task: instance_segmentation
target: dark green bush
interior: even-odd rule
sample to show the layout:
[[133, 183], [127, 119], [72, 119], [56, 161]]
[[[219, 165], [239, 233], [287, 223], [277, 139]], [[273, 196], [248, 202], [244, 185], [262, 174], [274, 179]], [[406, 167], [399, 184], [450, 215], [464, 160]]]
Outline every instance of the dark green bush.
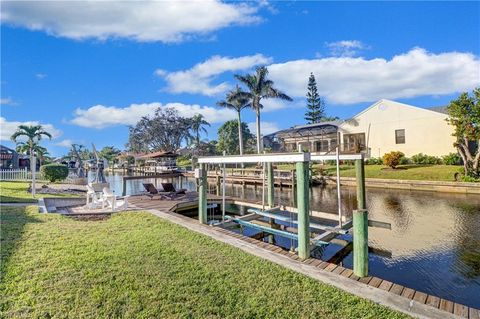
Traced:
[[68, 175], [68, 170], [67, 166], [60, 164], [48, 164], [46, 165], [42, 165], [40, 169], [41, 173], [42, 173], [43, 177], [51, 182], [53, 182], [66, 179]]
[[404, 165], [411, 164], [412, 162], [410, 158], [406, 157], [401, 157], [400, 160], [400, 165]]
[[383, 164], [383, 159], [379, 157], [378, 158], [372, 157], [370, 158], [368, 158], [365, 162], [366, 165], [379, 165]]
[[400, 163], [401, 158], [404, 157], [404, 153], [403, 153], [399, 151], [392, 151], [392, 152], [384, 154], [383, 159], [383, 164], [392, 168], [396, 168]]
[[442, 156], [443, 162], [446, 165], [461, 165], [461, 159], [458, 153], [449, 153], [449, 154]]
[[411, 158], [412, 162], [415, 164], [434, 164], [434, 165], [438, 164], [442, 164], [442, 159], [438, 157], [434, 156], [431, 156], [421, 153], [414, 155]]

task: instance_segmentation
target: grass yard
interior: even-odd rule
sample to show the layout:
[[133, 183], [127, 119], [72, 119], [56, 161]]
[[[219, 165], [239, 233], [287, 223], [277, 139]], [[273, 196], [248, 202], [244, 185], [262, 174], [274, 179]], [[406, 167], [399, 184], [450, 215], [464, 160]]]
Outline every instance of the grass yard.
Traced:
[[2, 207], [1, 233], [2, 255], [2, 272], [0, 309], [2, 318], [87, 318], [125, 317], [130, 318], [371, 318], [404, 318], [404, 315], [369, 301], [354, 296], [243, 252], [235, 248], [162, 220], [147, 213], [120, 213], [107, 220], [94, 222], [76, 221], [55, 214], [47, 215], [36, 213], [36, 208]]
[[[365, 165], [365, 172], [366, 178], [398, 179], [407, 180], [418, 180], [441, 181], [454, 181], [454, 174], [463, 168], [461, 166], [445, 165], [424, 165], [411, 164], [407, 165], [399, 165], [397, 170], [384, 169], [388, 167], [381, 165]], [[341, 165], [340, 170], [340, 175], [344, 177], [355, 177], [355, 168], [353, 164], [351, 165]], [[329, 175], [336, 176], [336, 166], [329, 166], [327, 165], [323, 167]], [[278, 165], [278, 169], [292, 169], [294, 165], [288, 164]], [[318, 172], [320, 165], [318, 164], [314, 164], [314, 170]]]
[[[411, 164], [409, 165], [399, 165], [397, 170], [384, 169], [387, 167], [386, 166], [380, 165], [365, 165], [365, 174], [366, 178], [400, 179], [403, 180], [419, 180], [442, 181], [454, 181], [454, 174], [459, 171], [460, 166], [446, 165], [419, 165]], [[352, 165], [341, 165], [341, 176], [348, 177], [355, 177], [355, 167]], [[326, 169], [330, 174], [335, 175], [336, 173], [336, 166], [331, 166]]]
[[[32, 198], [32, 196], [28, 191], [29, 183], [23, 182], [10, 182], [2, 181], [0, 184], [0, 202], [5, 203], [36, 203], [37, 199]], [[37, 194], [36, 198], [43, 197], [69, 197], [76, 196], [71, 194]], [[41, 183], [36, 184], [40, 185]]]

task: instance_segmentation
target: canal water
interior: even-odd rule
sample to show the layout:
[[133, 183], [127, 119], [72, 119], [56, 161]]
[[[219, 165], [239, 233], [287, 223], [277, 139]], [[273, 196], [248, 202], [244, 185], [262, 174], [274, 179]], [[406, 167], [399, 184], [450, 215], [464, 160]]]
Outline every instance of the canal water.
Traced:
[[[369, 245], [382, 253], [369, 253], [370, 274], [411, 288], [476, 308], [480, 308], [480, 196], [417, 191], [409, 191], [367, 188], [367, 203], [370, 219], [391, 223], [392, 230], [369, 228]], [[338, 208], [336, 187], [315, 187], [310, 190], [311, 210], [336, 214]], [[142, 182], [151, 182], [160, 187], [161, 182], [172, 182], [179, 188], [195, 189], [194, 179], [177, 178], [164, 180], [159, 179], [129, 180], [127, 186], [127, 194], [138, 194], [143, 191]], [[258, 201], [262, 199], [262, 187], [227, 185], [226, 195]], [[341, 186], [341, 207], [347, 216], [356, 208], [356, 188]], [[275, 194], [275, 203], [292, 206], [292, 191], [286, 188], [280, 191], [277, 187]], [[122, 175], [108, 175], [107, 180], [118, 195], [122, 193]], [[353, 256], [349, 254], [341, 261], [345, 267], [352, 268]], [[327, 249], [316, 251], [320, 255], [329, 253]], [[289, 245], [285, 240], [283, 245]]]

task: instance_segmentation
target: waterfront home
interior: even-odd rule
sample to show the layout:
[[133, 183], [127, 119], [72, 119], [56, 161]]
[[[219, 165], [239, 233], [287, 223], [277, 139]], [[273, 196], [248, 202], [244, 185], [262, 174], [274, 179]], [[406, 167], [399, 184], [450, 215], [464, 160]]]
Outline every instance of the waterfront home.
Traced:
[[336, 146], [339, 142], [343, 153], [353, 153], [362, 152], [371, 157], [380, 157], [384, 154], [391, 151], [401, 151], [407, 156], [422, 153], [430, 155], [441, 156], [456, 151], [454, 147], [453, 127], [446, 122], [447, 116], [444, 108], [434, 108], [428, 109], [388, 100], [382, 99], [368, 107], [348, 120], [343, 120], [296, 126], [289, 129], [279, 131], [264, 137], [264, 146], [275, 151], [296, 151], [300, 144], [303, 149], [318, 153], [334, 152]]

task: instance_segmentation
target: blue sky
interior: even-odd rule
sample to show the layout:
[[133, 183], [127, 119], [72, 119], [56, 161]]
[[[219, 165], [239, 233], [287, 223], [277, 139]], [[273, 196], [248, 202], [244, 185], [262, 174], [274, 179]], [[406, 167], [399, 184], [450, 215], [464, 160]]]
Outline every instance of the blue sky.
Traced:
[[[99, 147], [114, 145], [122, 149], [128, 138], [127, 125], [133, 124], [140, 116], [152, 113], [156, 107], [173, 106], [186, 116], [202, 113], [213, 124], [206, 139], [214, 139], [219, 126], [226, 120], [235, 117], [231, 112], [216, 108], [215, 104], [234, 83], [233, 74], [250, 72], [258, 65], [268, 65], [271, 77], [283, 91], [294, 98], [293, 102], [268, 101], [262, 116], [265, 133], [303, 123], [306, 84], [310, 71], [316, 74], [320, 93], [327, 99], [327, 114], [348, 118], [379, 99], [386, 98], [422, 107], [445, 105], [460, 92], [480, 85], [480, 3], [476, 2], [221, 2], [215, 1], [172, 3], [166, 2], [102, 2], [22, 2], [2, 2], [1, 49], [1, 104], [2, 144], [12, 146], [8, 138], [15, 126], [24, 122], [39, 122], [55, 133], [55, 139], [44, 144], [57, 156], [66, 153], [71, 142], [89, 145], [93, 142]], [[243, 113], [244, 121], [254, 123], [254, 113], [248, 110]]]

